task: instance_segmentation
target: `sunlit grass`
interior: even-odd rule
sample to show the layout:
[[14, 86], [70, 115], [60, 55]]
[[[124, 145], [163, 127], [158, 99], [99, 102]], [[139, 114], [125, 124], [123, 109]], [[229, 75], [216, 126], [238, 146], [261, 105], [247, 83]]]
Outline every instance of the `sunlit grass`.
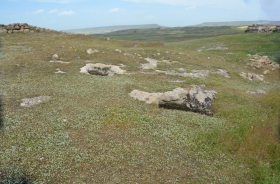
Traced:
[[[3, 126], [0, 132], [0, 177], [25, 177], [36, 183], [172, 183], [279, 183], [279, 167], [280, 149], [278, 137], [279, 93], [280, 79], [279, 70], [272, 71], [265, 79], [266, 83], [247, 81], [239, 76], [239, 72], [253, 72], [252, 68], [245, 68], [249, 58], [246, 54], [266, 53], [272, 59], [279, 48], [278, 35], [236, 35], [167, 44], [128, 43], [123, 41], [112, 41], [80, 35], [69, 35], [61, 33], [36, 33], [32, 34], [21, 34], [1, 35], [2, 46], [0, 57], [0, 88], [3, 99], [1, 103], [3, 111]], [[190, 112], [161, 109], [153, 104], [149, 105], [133, 99], [128, 94], [131, 90], [136, 89], [152, 92], [162, 92], [169, 91], [177, 87], [187, 87], [196, 84], [205, 84], [207, 88], [216, 90], [218, 94], [213, 104], [214, 118]], [[179, 61], [170, 64], [160, 63], [157, 69], [168, 70], [177, 70], [182, 67], [188, 71], [195, 69], [226, 69], [231, 76], [230, 80], [218, 75], [211, 75], [207, 78], [201, 79], [159, 74], [152, 70], [147, 71], [140, 68], [146, 57], [162, 60]], [[116, 75], [108, 77], [86, 75], [78, 72], [89, 60], [93, 63], [124, 65], [129, 75]], [[51, 95], [51, 100], [33, 107], [27, 108], [20, 107], [21, 98], [40, 96]], [[58, 54], [61, 60], [71, 62], [67, 64], [49, 62], [54, 54]], [[246, 90], [266, 90], [266, 95], [249, 95]], [[98, 53], [88, 55], [86, 49], [98, 49]], [[206, 50], [221, 45], [228, 50]], [[55, 74], [56, 68], [60, 68], [66, 74]], [[132, 53], [135, 57], [124, 55], [124, 53]], [[196, 50], [205, 46], [200, 53]], [[116, 52], [115, 49], [120, 49], [122, 53]], [[262, 73], [256, 69], [254, 73]], [[173, 82], [177, 80], [183, 81], [179, 83]]]

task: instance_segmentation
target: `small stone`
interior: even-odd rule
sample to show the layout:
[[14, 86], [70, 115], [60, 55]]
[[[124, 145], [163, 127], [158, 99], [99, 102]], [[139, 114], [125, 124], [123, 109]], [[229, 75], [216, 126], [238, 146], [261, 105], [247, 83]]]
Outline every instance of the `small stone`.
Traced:
[[114, 51], [121, 53], [121, 50], [117, 49]]
[[55, 60], [59, 60], [59, 56], [56, 54], [55, 54], [51, 57]]
[[266, 75], [271, 72], [270, 71], [270, 70], [266, 70], [262, 73], [265, 75]]

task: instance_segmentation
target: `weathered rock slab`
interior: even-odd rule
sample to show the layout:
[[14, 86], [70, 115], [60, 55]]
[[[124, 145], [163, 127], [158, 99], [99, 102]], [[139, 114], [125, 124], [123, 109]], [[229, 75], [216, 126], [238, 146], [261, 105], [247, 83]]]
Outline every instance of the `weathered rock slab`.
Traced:
[[134, 91], [130, 91], [132, 92], [128, 94], [135, 99], [139, 99], [138, 100], [146, 102], [147, 104], [156, 103], [158, 104], [158, 98], [164, 93], [149, 93], [144, 91], [136, 90], [132, 90]]
[[209, 115], [214, 115], [211, 111], [211, 109], [212, 101], [215, 99], [217, 92], [213, 90], [204, 90], [204, 85], [200, 86], [194, 85], [189, 88], [177, 88], [171, 91], [168, 91], [164, 93], [150, 93], [142, 91], [137, 90], [133, 90], [129, 95], [135, 99], [146, 102], [147, 104], [154, 103], [158, 104], [159, 108], [175, 109], [194, 112]]
[[203, 90], [204, 86], [197, 86], [195, 85], [190, 88], [185, 89], [183, 88], [177, 88], [172, 91], [167, 92], [163, 93], [164, 94], [159, 97], [159, 101], [158, 103], [159, 107], [161, 107], [171, 109], [176, 109], [195, 112], [208, 115], [213, 115], [212, 111], [211, 113], [211, 108], [212, 102], [215, 98], [217, 92], [213, 90]]
[[93, 75], [110, 76], [114, 75], [115, 74], [124, 74], [126, 71], [122, 69], [118, 66], [112, 65], [107, 65], [100, 63], [98, 63], [94, 64], [90, 63], [85, 65], [87, 66], [83, 66], [85, 67], [80, 68], [80, 73], [90, 74]]
[[30, 107], [44, 102], [49, 101], [51, 97], [49, 96], [37, 96], [39, 97], [30, 98], [26, 98], [22, 99], [22, 104], [21, 102], [20, 106], [25, 107]]

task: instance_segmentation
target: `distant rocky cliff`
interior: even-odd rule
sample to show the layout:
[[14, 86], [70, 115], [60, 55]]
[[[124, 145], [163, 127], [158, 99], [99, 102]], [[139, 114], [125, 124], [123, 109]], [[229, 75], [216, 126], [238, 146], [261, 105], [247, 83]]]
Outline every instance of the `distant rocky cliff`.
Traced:
[[27, 23], [16, 23], [7, 25], [0, 24], [0, 33], [7, 33], [11, 34], [11, 33], [28, 32], [55, 32], [54, 30], [46, 29], [47, 28], [42, 28], [35, 26], [28, 25]]

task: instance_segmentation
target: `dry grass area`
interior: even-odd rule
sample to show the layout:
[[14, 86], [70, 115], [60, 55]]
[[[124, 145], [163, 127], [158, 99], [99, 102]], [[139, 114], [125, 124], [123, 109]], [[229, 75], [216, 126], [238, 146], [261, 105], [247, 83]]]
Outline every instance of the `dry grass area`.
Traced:
[[[280, 151], [278, 127], [280, 103], [280, 82], [279, 69], [272, 71], [265, 78], [265, 82], [247, 81], [238, 75], [242, 72], [253, 72], [261, 75], [265, 68], [255, 70], [245, 66], [249, 61], [247, 54], [266, 54], [273, 60], [280, 52], [280, 35], [244, 34], [203, 39], [166, 44], [148, 43], [108, 40], [80, 35], [70, 35], [62, 33], [29, 33], [25, 34], [0, 34], [1, 49], [0, 56], [0, 89], [2, 94], [3, 124], [0, 131], [0, 179], [4, 183], [23, 176], [36, 183], [280, 183]], [[179, 87], [185, 87], [203, 84], [219, 93], [213, 105], [214, 116], [210, 117], [190, 112], [162, 109], [153, 104], [149, 105], [131, 98], [128, 93], [134, 89], [152, 92], [164, 92]], [[168, 75], [157, 73], [153, 70], [145, 70], [140, 68], [147, 57], [159, 60], [179, 61], [171, 64], [161, 64], [156, 69], [177, 71], [182, 68], [188, 71], [195, 69], [208, 69], [214, 71], [219, 68], [227, 70], [231, 76], [230, 79], [217, 75], [212, 75], [204, 79]], [[129, 75], [116, 75], [108, 77], [87, 75], [78, 72], [89, 60], [95, 63], [122, 65]], [[21, 99], [35, 96], [52, 96], [50, 101], [28, 108], [20, 107]], [[49, 62], [54, 54], [60, 55], [60, 60], [70, 62], [69, 64]], [[247, 90], [259, 90], [265, 90], [267, 95], [254, 95], [246, 93]], [[100, 51], [90, 55], [86, 52], [90, 48]], [[57, 67], [67, 73], [55, 74]], [[114, 50], [121, 49], [121, 53]], [[183, 82], [171, 82], [178, 80]]]

